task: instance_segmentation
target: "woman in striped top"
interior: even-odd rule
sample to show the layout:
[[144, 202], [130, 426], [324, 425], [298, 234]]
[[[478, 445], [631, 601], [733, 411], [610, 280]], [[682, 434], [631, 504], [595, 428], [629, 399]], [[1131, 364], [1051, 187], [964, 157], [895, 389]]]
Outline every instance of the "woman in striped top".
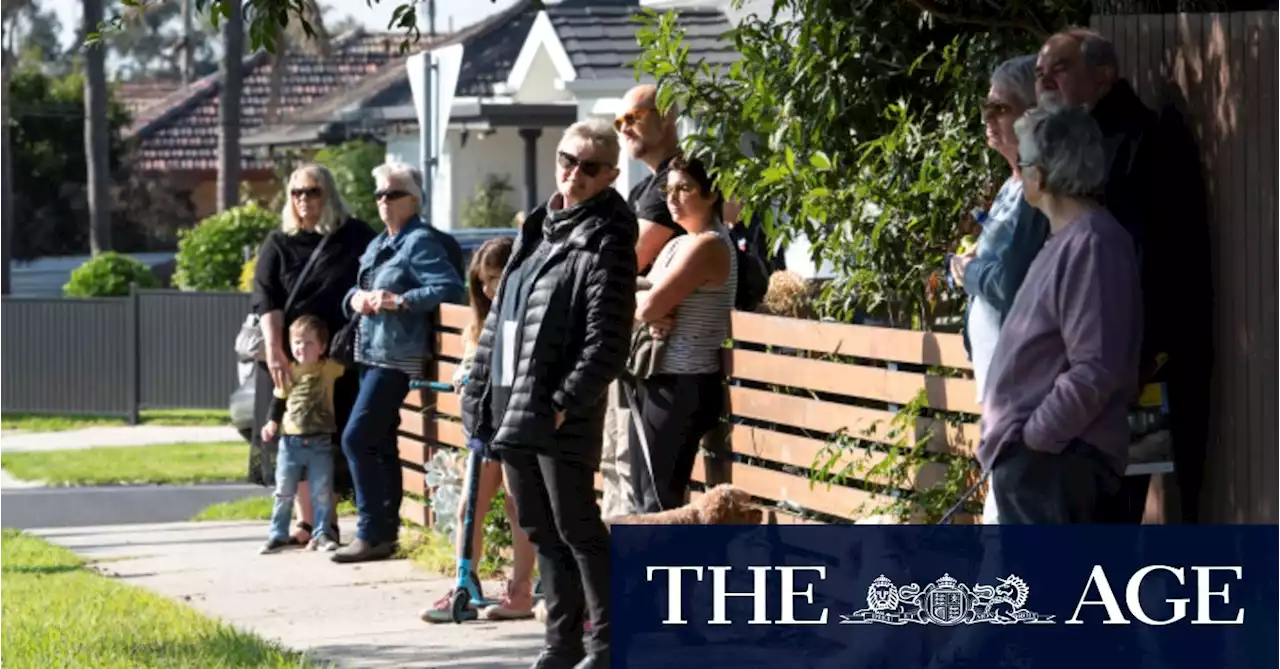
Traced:
[[[701, 438], [719, 420], [723, 399], [721, 349], [728, 335], [737, 282], [737, 261], [729, 231], [721, 219], [722, 200], [700, 160], [673, 159], [665, 187], [672, 218], [688, 233], [671, 239], [660, 253], [649, 276], [650, 288], [637, 293], [637, 324], [644, 324], [665, 344], [653, 376], [628, 382], [635, 396], [630, 436], [634, 494], [640, 512], [652, 512], [682, 505]], [[638, 434], [637, 426], [643, 426], [644, 434]]]

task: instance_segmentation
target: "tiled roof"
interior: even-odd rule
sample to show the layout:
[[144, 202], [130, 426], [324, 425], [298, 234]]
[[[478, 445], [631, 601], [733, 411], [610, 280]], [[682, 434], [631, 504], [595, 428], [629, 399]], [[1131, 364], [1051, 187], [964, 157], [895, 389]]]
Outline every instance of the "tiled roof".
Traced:
[[[635, 74], [631, 64], [641, 55], [635, 33], [642, 27], [635, 18], [642, 11], [638, 0], [563, 0], [558, 4], [546, 4], [544, 8], [578, 74], [579, 79], [629, 78]], [[528, 36], [538, 11], [523, 0], [509, 11], [505, 20], [475, 34], [464, 42], [465, 48], [456, 95], [460, 97], [493, 97], [496, 84], [505, 82]], [[724, 14], [714, 9], [680, 9], [678, 25], [685, 30], [685, 40], [690, 46], [690, 62], [704, 60], [710, 64], [733, 62], [738, 57], [730, 41], [719, 38], [732, 27]], [[398, 83], [363, 103], [366, 107], [393, 106], [412, 103], [411, 90], [406, 76]]]
[[[135, 120], [129, 134], [138, 139], [142, 169], [151, 170], [191, 170], [216, 169], [221, 81], [220, 74], [213, 74], [145, 109]], [[335, 39], [329, 57], [300, 53], [291, 54], [287, 62], [280, 99], [282, 117], [288, 119], [290, 112], [302, 110], [333, 93], [356, 85], [395, 59], [404, 60], [398, 51], [403, 36], [396, 34], [378, 34], [358, 31]], [[246, 57], [241, 120], [242, 136], [262, 125], [268, 99], [272, 66], [270, 57], [265, 52]], [[242, 169], [263, 169], [271, 167], [270, 161], [246, 149], [242, 161]]]
[[132, 118], [137, 117], [147, 109], [170, 96], [182, 87], [179, 82], [159, 81], [147, 81], [143, 82], [121, 82], [114, 85], [114, 98], [121, 102]]
[[[637, 1], [602, 2], [569, 2], [559, 5], [548, 5], [546, 11], [580, 79], [608, 79], [634, 76], [633, 62], [642, 54], [636, 35], [641, 26], [634, 18], [641, 12]], [[724, 14], [714, 9], [679, 9], [677, 25], [685, 31], [684, 40], [689, 47], [689, 57], [691, 64], [702, 60], [710, 64], [727, 64], [736, 61], [737, 53], [731, 42], [720, 37], [732, 27]]]

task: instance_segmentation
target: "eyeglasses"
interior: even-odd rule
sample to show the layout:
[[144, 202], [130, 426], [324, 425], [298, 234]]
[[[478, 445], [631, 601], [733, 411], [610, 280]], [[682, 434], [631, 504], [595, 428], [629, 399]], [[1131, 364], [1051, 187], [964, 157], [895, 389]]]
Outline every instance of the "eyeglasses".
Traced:
[[289, 190], [291, 198], [296, 199], [308, 198], [309, 199], [320, 197], [323, 193], [322, 189], [318, 187], [312, 187], [308, 188], [298, 188]]
[[613, 125], [615, 131], [620, 132], [626, 127], [635, 124], [656, 110], [651, 107], [638, 108], [624, 113], [615, 118]]
[[557, 157], [558, 165], [565, 170], [571, 170], [576, 167], [588, 177], [596, 177], [605, 166], [605, 164], [601, 162], [589, 160], [584, 160], [563, 151], [559, 151]]
[[384, 200], [390, 202], [409, 196], [409, 193], [401, 190], [381, 190], [375, 192], [374, 196], [376, 200]]
[[661, 192], [665, 195], [669, 195], [673, 193], [681, 195], [692, 193], [698, 190], [698, 187], [693, 184], [686, 182], [680, 182], [675, 185], [663, 184], [660, 187]]

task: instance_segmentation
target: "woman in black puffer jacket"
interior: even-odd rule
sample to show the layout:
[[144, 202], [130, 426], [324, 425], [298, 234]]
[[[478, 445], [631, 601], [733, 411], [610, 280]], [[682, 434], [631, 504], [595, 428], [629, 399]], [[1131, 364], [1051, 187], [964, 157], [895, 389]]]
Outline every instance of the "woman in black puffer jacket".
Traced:
[[[557, 193], [526, 219], [480, 337], [470, 377], [463, 398], [464, 426], [472, 435], [489, 441], [500, 454], [516, 503], [518, 520], [537, 550], [547, 606], [546, 647], [534, 666], [546, 669], [608, 667], [609, 654], [609, 536], [594, 495], [594, 474], [600, 465], [607, 386], [625, 369], [635, 308], [637, 220], [622, 197], [610, 185], [617, 178], [618, 142], [613, 129], [602, 121], [586, 121], [569, 127], [557, 149]], [[583, 645], [583, 610], [591, 624], [590, 643]]]

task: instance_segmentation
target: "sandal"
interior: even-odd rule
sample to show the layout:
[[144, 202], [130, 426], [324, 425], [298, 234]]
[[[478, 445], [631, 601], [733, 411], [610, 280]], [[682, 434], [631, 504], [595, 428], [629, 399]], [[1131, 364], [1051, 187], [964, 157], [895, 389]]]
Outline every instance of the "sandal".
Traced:
[[[295, 524], [294, 533], [289, 536], [288, 543], [292, 546], [306, 546], [311, 540], [313, 532], [313, 528], [310, 524], [303, 521], [300, 521]], [[305, 531], [308, 535], [306, 540], [299, 539], [296, 534], [298, 530]]]

